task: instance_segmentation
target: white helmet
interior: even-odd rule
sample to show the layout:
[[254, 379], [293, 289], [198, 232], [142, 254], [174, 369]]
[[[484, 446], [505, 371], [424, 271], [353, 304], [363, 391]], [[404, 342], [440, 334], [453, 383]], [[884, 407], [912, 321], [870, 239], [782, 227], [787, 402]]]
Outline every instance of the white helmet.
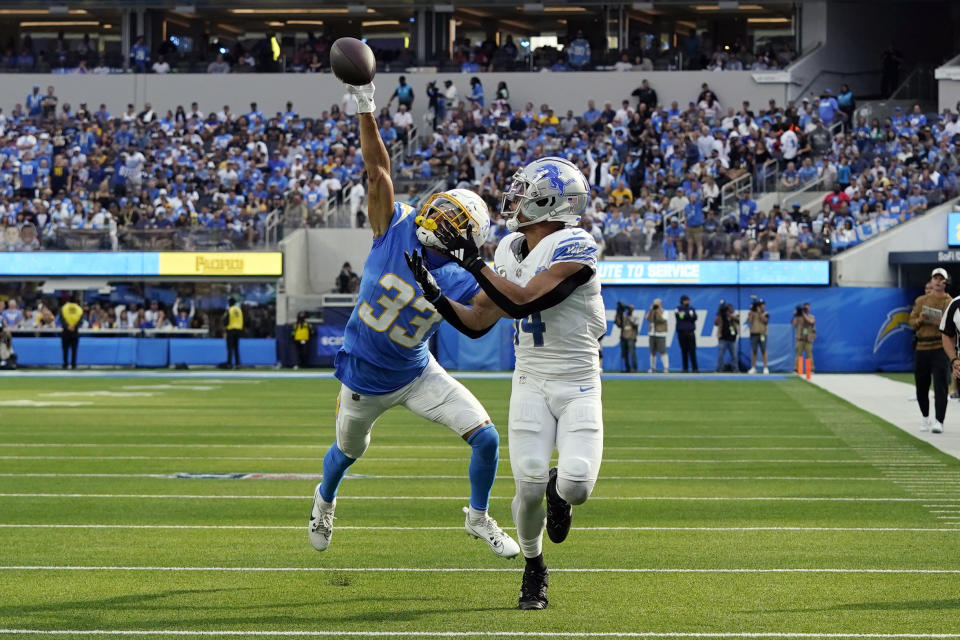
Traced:
[[417, 238], [424, 246], [439, 249], [444, 249], [433, 233], [437, 227], [437, 220], [442, 217], [460, 232], [465, 233], [470, 224], [473, 229], [471, 237], [478, 248], [482, 247], [486, 241], [490, 225], [489, 209], [483, 199], [475, 193], [466, 189], [454, 189], [448, 191], [436, 193], [426, 201], [415, 219]]
[[[538, 222], [549, 221], [564, 222], [568, 227], [577, 224], [587, 204], [589, 197], [589, 187], [583, 173], [570, 161], [557, 157], [546, 157], [534, 161], [516, 173], [509, 189], [504, 193], [501, 203], [501, 215], [507, 217], [507, 227], [511, 232]], [[520, 213], [527, 219], [522, 222], [517, 219]]]

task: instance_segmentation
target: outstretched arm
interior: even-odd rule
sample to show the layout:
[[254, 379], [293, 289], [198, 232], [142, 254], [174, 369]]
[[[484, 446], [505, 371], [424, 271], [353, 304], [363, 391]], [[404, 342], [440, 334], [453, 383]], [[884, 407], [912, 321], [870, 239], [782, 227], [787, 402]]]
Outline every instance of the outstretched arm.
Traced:
[[478, 249], [469, 236], [471, 228], [465, 237], [444, 220], [435, 232], [438, 240], [458, 263], [473, 274], [490, 300], [510, 317], [519, 319], [555, 306], [568, 297], [576, 288], [589, 281], [595, 271], [590, 266], [576, 262], [557, 262], [548, 269], [536, 275], [524, 286], [513, 283], [497, 274], [480, 258]]
[[390, 157], [380, 136], [376, 119], [374, 115], [376, 108], [374, 101], [375, 86], [371, 83], [363, 86], [346, 85], [348, 90], [357, 102], [361, 149], [364, 165], [368, 179], [368, 217], [374, 238], [380, 237], [386, 232], [391, 221], [394, 203], [394, 191], [390, 173]]
[[405, 253], [407, 264], [424, 293], [426, 300], [432, 304], [445, 320], [460, 332], [471, 338], [478, 338], [486, 334], [497, 322], [502, 317], [506, 317], [496, 305], [481, 291], [471, 301], [471, 306], [463, 305], [444, 296], [432, 274], [427, 270], [421, 253], [415, 251], [413, 254]]

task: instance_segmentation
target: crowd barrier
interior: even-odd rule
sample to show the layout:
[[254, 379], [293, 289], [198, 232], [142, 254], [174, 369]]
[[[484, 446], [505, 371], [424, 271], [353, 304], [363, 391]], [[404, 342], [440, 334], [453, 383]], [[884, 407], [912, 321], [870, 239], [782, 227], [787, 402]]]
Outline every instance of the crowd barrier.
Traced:
[[[688, 295], [697, 311], [697, 354], [700, 371], [713, 371], [717, 365], [718, 343], [714, 318], [721, 301], [732, 303], [740, 316], [741, 330], [738, 345], [739, 370], [744, 371], [750, 367], [749, 330], [745, 323], [754, 297], [764, 298], [771, 320], [767, 344], [771, 371], [788, 372], [795, 367], [794, 332], [791, 322], [798, 304], [809, 302], [817, 323], [817, 338], [814, 343], [815, 370], [822, 372], [912, 371], [912, 334], [907, 323], [912, 302], [919, 293], [896, 288], [758, 287], [665, 287], [621, 286], [603, 288], [603, 295], [608, 323], [607, 332], [602, 341], [604, 371], [620, 371], [622, 367], [619, 330], [614, 324], [617, 301], [634, 305], [641, 315], [645, 315], [654, 299], [661, 298], [668, 313], [667, 349], [672, 371], [681, 369], [681, 352], [676, 338], [674, 310], [681, 295]], [[445, 323], [437, 333], [436, 352], [439, 364], [451, 369], [477, 369], [508, 370], [513, 368], [512, 323], [504, 319], [498, 328], [478, 340], [470, 340]], [[648, 367], [648, 324], [643, 321], [636, 344], [639, 370], [646, 371]]]
[[[157, 367], [165, 367], [183, 364], [190, 366], [214, 366], [227, 360], [225, 340], [212, 338], [120, 337], [90, 337], [81, 335], [77, 354], [78, 366]], [[13, 342], [20, 366], [59, 366], [63, 363], [60, 337], [14, 337]], [[245, 366], [271, 366], [277, 363], [276, 340], [272, 338], [243, 338], [239, 340], [240, 361]]]

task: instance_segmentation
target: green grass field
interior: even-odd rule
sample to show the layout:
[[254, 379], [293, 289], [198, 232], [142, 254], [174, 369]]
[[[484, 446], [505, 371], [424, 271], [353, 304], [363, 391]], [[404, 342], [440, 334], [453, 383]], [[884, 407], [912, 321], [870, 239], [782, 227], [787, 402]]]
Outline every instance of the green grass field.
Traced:
[[[0, 636], [13, 630], [127, 632], [249, 632], [250, 637], [277, 635], [416, 637], [697, 637], [732, 635], [865, 634], [960, 637], [960, 462], [801, 380], [612, 380], [604, 383], [606, 457], [592, 499], [574, 512], [574, 530], [562, 546], [545, 541], [545, 556], [552, 571], [548, 610], [516, 611], [522, 560], [501, 560], [462, 530], [469, 447], [445, 429], [395, 408], [374, 427], [372, 444], [341, 487], [333, 543], [322, 555], [309, 546], [306, 527], [316, 475], [332, 438], [336, 382], [316, 379], [90, 378], [0, 378]], [[490, 513], [511, 528], [512, 477], [505, 446], [509, 380], [466, 380], [499, 425], [504, 446]], [[286, 479], [185, 479], [175, 475], [208, 473], [304, 474]]]

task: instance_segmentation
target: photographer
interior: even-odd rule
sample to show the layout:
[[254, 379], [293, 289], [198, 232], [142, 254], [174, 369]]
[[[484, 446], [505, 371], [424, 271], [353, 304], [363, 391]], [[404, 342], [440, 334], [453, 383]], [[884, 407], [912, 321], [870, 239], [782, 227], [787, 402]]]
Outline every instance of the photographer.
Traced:
[[756, 373], [757, 354], [758, 350], [762, 353], [763, 374], [769, 374], [767, 348], [767, 342], [769, 315], [765, 308], [765, 300], [758, 298], [752, 301], [747, 323], [750, 331], [751, 361], [751, 367], [748, 372], [752, 374]]
[[648, 326], [649, 348], [649, 358], [650, 364], [648, 372], [653, 373], [656, 369], [656, 362], [657, 354], [660, 354], [664, 373], [669, 373], [669, 357], [666, 351], [666, 342], [668, 325], [666, 313], [662, 306], [662, 299], [656, 298], [645, 316]]
[[798, 305], [791, 323], [795, 330], [795, 352], [798, 362], [798, 373], [803, 373], [800, 370], [800, 359], [802, 355], [805, 355], [808, 361], [809, 372], [814, 371], [812, 345], [816, 337], [815, 318], [810, 312], [810, 303], [807, 302], [801, 305]]
[[623, 363], [623, 373], [637, 372], [636, 343], [639, 327], [639, 321], [633, 305], [624, 305], [618, 301], [615, 325], [620, 328], [621, 355]]
[[721, 301], [720, 306], [716, 314], [714, 323], [718, 330], [718, 358], [716, 371], [720, 372], [726, 369], [725, 352], [730, 354], [730, 371], [737, 371], [737, 359], [735, 346], [739, 332], [739, 320], [731, 304]]
[[[914, 348], [916, 398], [922, 415], [920, 431], [928, 431], [932, 426], [935, 433], [942, 432], [948, 401], [948, 390], [950, 371], [950, 363], [942, 347], [942, 341], [939, 328], [942, 316], [951, 303], [951, 297], [944, 292], [948, 273], [942, 268], [933, 270], [926, 294], [915, 299], [908, 325], [915, 331]], [[931, 377], [933, 381], [935, 404], [935, 423], [931, 425], [929, 415], [929, 393]]]
[[307, 322], [306, 313], [303, 311], [299, 311], [296, 321], [291, 331], [292, 338], [297, 351], [297, 363], [293, 369], [306, 368], [309, 364], [309, 352], [308, 345], [315, 331], [313, 327]]
[[682, 372], [688, 372], [688, 361], [694, 373], [698, 372], [698, 367], [696, 349], [696, 322], [698, 318], [695, 308], [690, 303], [690, 298], [684, 294], [680, 299], [680, 305], [675, 309], [676, 327], [677, 337], [680, 345], [682, 358]]
[[3, 329], [0, 333], [0, 370], [13, 370], [17, 369], [17, 356], [13, 349], [11, 332]]

